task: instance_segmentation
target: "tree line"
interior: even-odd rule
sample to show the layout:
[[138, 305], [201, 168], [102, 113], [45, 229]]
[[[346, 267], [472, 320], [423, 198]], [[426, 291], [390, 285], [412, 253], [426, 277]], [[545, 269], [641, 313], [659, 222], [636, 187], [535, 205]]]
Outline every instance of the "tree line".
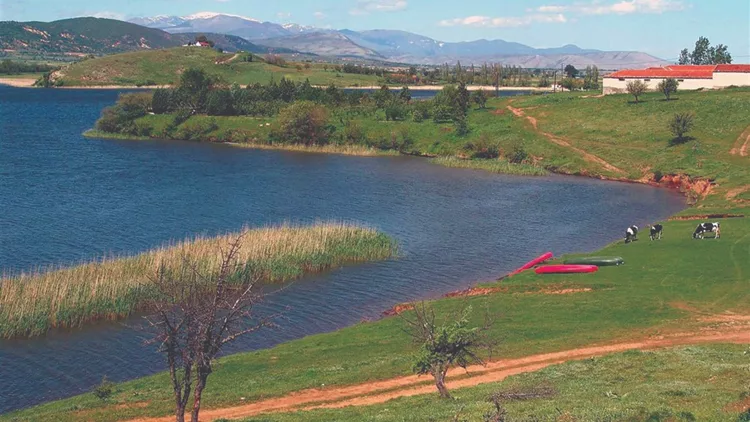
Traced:
[[56, 66], [52, 66], [47, 64], [31, 63], [15, 61], [8, 59], [0, 61], [0, 74], [7, 74], [30, 73], [47, 72], [58, 68]]

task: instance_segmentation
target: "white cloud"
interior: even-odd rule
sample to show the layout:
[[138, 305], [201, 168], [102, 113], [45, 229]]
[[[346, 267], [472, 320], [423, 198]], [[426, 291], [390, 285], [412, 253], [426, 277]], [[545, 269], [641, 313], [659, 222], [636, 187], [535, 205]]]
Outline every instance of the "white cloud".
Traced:
[[293, 15], [289, 12], [280, 12], [276, 13], [277, 18], [284, 20], [284, 19], [288, 19]]
[[324, 19], [326, 16], [326, 14], [322, 12], [318, 11], [314, 13], [313, 12], [313, 16], [317, 19]]
[[681, 0], [623, 0], [613, 3], [605, 3], [597, 0], [586, 3], [578, 3], [571, 5], [546, 5], [536, 8], [535, 11], [541, 13], [554, 13], [571, 12], [589, 15], [617, 14], [652, 13], [658, 14], [670, 11], [677, 11], [685, 9], [685, 3]]
[[517, 27], [526, 26], [535, 23], [563, 23], [567, 22], [567, 18], [562, 14], [533, 14], [521, 17], [499, 17], [477, 16], [471, 16], [463, 18], [458, 18], [440, 21], [438, 25], [447, 27], [456, 26], [491, 27]]
[[356, 7], [350, 11], [350, 15], [366, 15], [375, 12], [392, 12], [405, 10], [409, 3], [405, 0], [359, 0]]

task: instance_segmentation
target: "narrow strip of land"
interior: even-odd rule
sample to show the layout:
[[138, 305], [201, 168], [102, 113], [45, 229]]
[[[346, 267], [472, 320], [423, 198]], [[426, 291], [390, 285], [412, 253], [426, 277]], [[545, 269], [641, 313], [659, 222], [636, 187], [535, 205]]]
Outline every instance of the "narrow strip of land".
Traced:
[[[594, 346], [558, 352], [535, 355], [522, 358], [494, 361], [485, 366], [473, 366], [468, 368], [466, 372], [455, 371], [449, 378], [448, 383], [449, 388], [456, 389], [501, 381], [507, 377], [523, 373], [537, 371], [549, 366], [566, 362], [591, 358], [631, 350], [647, 350], [679, 346], [719, 343], [750, 344], [750, 327], [744, 324], [746, 317], [740, 319], [723, 316], [721, 321], [726, 323], [728, 317], [731, 323], [719, 330], [703, 332], [700, 334], [688, 333], [599, 346]], [[385, 402], [396, 398], [435, 393], [435, 388], [427, 377], [407, 376], [387, 380], [337, 388], [305, 390], [277, 398], [269, 399], [245, 405], [219, 409], [207, 409], [201, 412], [201, 420], [231, 419], [249, 417], [265, 413], [298, 411], [325, 408], [336, 408], [371, 405]], [[146, 418], [133, 420], [130, 422], [166, 422], [173, 420], [173, 416], [160, 418]]]
[[587, 161], [596, 163], [608, 170], [625, 176], [626, 172], [613, 165], [599, 157], [574, 146], [569, 142], [550, 133], [542, 131], [538, 128], [538, 122], [536, 118], [528, 115], [521, 109], [508, 105], [507, 107], [515, 116], [527, 119], [531, 124], [534, 130], [538, 132], [547, 138], [552, 142], [563, 147], [574, 151], [583, 157]]

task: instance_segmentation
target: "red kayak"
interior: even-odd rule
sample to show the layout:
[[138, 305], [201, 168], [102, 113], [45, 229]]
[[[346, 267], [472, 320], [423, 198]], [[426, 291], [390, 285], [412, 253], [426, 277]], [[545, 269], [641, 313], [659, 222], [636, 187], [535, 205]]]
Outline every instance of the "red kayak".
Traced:
[[553, 252], [548, 252], [529, 262], [515, 271], [509, 274], [510, 276], [518, 274], [531, 268], [535, 266], [553, 258]]
[[561, 274], [584, 273], [592, 273], [597, 272], [599, 268], [594, 265], [549, 265], [537, 268], [535, 272], [538, 274]]

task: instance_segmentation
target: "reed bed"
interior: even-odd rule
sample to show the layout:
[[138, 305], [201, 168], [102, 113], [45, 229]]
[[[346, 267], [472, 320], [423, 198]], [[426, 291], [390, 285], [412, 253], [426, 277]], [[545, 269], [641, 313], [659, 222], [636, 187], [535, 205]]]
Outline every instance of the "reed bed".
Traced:
[[462, 168], [483, 170], [495, 173], [504, 174], [530, 176], [542, 176], [550, 174], [546, 170], [540, 167], [526, 164], [517, 164], [511, 163], [505, 160], [493, 159], [463, 159], [456, 157], [437, 157], [429, 159], [431, 163], [453, 168]]
[[295, 279], [307, 273], [313, 273], [350, 263], [387, 259], [395, 254], [396, 246], [391, 238], [373, 229], [344, 223], [319, 223], [309, 226], [286, 225], [256, 229], [245, 229], [241, 232], [215, 237], [197, 237], [174, 243], [135, 256], [105, 258], [73, 267], [27, 273], [0, 279], [0, 338], [41, 335], [56, 327], [66, 328], [77, 327], [94, 320], [118, 320], [142, 309], [149, 296], [151, 282], [159, 267], [177, 268], [188, 259], [204, 268], [217, 268], [220, 264], [223, 250], [239, 235], [243, 236], [238, 257], [265, 283], [277, 283]]

